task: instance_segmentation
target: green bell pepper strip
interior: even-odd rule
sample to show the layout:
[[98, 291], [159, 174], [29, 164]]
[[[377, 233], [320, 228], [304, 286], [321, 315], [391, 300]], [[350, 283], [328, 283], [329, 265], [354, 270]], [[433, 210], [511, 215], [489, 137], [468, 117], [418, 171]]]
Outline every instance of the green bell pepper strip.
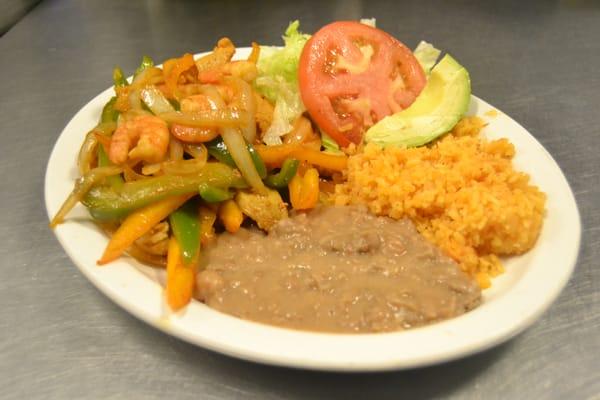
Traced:
[[154, 64], [153, 59], [148, 56], [144, 55], [142, 59], [142, 61], [140, 65], [135, 71], [134, 76], [134, 80], [136, 76], [137, 76], [143, 71], [148, 68], [154, 66]]
[[247, 143], [247, 147], [252, 159], [258, 173], [261, 179], [265, 179], [267, 175], [267, 170], [265, 165], [263, 161], [258, 153], [253, 146], [254, 145]]
[[193, 198], [185, 203], [177, 210], [170, 214], [169, 219], [170, 225], [180, 247], [182, 258], [187, 266], [197, 259], [200, 248], [200, 227], [198, 202]]
[[233, 198], [233, 193], [226, 189], [221, 188], [214, 186], [206, 184], [200, 184], [199, 187], [199, 193], [201, 197], [205, 202], [210, 203], [217, 203]]
[[177, 100], [173, 99], [168, 99], [169, 102], [173, 107], [176, 111], [180, 111], [181, 107], [180, 108], [180, 104]]
[[[101, 123], [116, 122], [119, 116], [120, 112], [114, 109], [115, 104], [117, 99], [114, 95], [106, 104], [103, 108], [102, 113], [101, 119]], [[109, 159], [105, 149], [102, 144], [98, 144], [97, 154], [98, 164], [99, 167], [103, 167], [110, 166], [114, 165]], [[114, 175], [106, 178], [108, 184], [116, 189], [120, 189], [124, 183], [123, 178], [119, 175]]]
[[[106, 167], [115, 165], [110, 161], [103, 145], [99, 142], [97, 151], [98, 167]], [[120, 174], [118, 175], [113, 175], [106, 178], [106, 182], [113, 188], [116, 190], [120, 190], [125, 182]]]
[[[236, 165], [224, 142], [220, 136], [212, 141], [208, 142], [206, 146], [209, 154], [218, 160], [232, 167], [236, 167]], [[247, 144], [247, 148], [249, 152], [255, 167], [261, 179], [266, 178], [267, 174], [266, 166], [254, 148], [251, 144]]]
[[101, 121], [101, 123], [112, 122], [110, 121], [116, 122], [120, 113], [119, 111], [115, 110], [115, 108], [114, 108], [117, 98], [116, 96], [113, 96], [105, 105], [102, 110]]
[[269, 175], [265, 180], [265, 184], [270, 187], [277, 189], [281, 189], [285, 188], [296, 174], [300, 163], [297, 159], [286, 159], [283, 163], [281, 168], [278, 173]]
[[124, 78], [123, 72], [120, 67], [115, 67], [113, 70], [113, 78], [114, 86], [116, 87], [120, 87], [127, 86], [128, 82], [125, 77]]
[[207, 143], [206, 145], [208, 153], [221, 162], [226, 164], [232, 167], [236, 166], [234, 161], [229, 152], [223, 140], [219, 137]]
[[92, 217], [98, 220], [113, 220], [123, 218], [132, 211], [149, 204], [170, 196], [197, 192], [202, 183], [224, 188], [231, 187], [243, 187], [245, 183], [239, 172], [222, 163], [208, 163], [197, 175], [187, 176], [164, 175], [141, 180], [124, 183], [119, 190], [109, 186], [97, 186], [91, 189], [81, 201], [87, 207]]

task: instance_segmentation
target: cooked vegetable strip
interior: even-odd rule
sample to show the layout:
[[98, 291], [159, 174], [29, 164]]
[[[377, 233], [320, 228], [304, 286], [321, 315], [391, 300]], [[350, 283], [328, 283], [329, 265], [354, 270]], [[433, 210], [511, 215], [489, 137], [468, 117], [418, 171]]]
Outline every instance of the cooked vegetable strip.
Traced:
[[116, 175], [122, 172], [122, 168], [114, 166], [109, 167], [100, 167], [93, 169], [75, 181], [74, 189], [68, 197], [52, 220], [49, 226], [53, 228], [62, 223], [66, 215], [88, 192], [91, 188], [103, 179], [109, 176]]
[[201, 245], [204, 246], [208, 244], [214, 240], [215, 236], [214, 224], [216, 220], [217, 214], [214, 208], [209, 207], [205, 206], [200, 206], [199, 209], [200, 234], [201, 236]]
[[252, 144], [248, 143], [246, 147], [247, 147], [248, 151], [249, 152], [257, 172], [261, 179], [262, 179], [266, 178], [267, 174], [267, 170], [265, 165], [260, 156]]
[[221, 110], [214, 110], [200, 111], [192, 113], [170, 112], [159, 114], [158, 116], [167, 122], [196, 127], [238, 127], [246, 117], [246, 113], [243, 111], [219, 109]]
[[140, 95], [142, 100], [147, 107], [156, 115], [164, 113], [172, 112], [176, 112], [175, 109], [163, 94], [153, 85], [149, 85], [141, 90]]
[[101, 116], [101, 123], [112, 122], [116, 122], [120, 113], [115, 108], [115, 104], [117, 100], [117, 96], [113, 96], [105, 105], [103, 108]]
[[163, 162], [161, 168], [164, 173], [168, 175], [191, 175], [199, 173], [203, 169], [206, 164], [206, 159], [192, 159], [186, 160], [182, 159], [180, 160]]
[[195, 194], [191, 193], [166, 198], [146, 206], [130, 214], [123, 222], [111, 238], [102, 256], [97, 263], [103, 265], [115, 260], [123, 254], [135, 241], [146, 233], [162, 220], [169, 216], [175, 210]]
[[[116, 128], [116, 124], [113, 122], [105, 122], [98, 125], [88, 133], [80, 149], [77, 162], [80, 174], [82, 175], [86, 173], [92, 168], [92, 164], [97, 155], [98, 142], [102, 142], [103, 139], [109, 137]], [[104, 142], [109, 142], [108, 139]], [[107, 166], [105, 165], [97, 165], [100, 166]]]
[[172, 310], [176, 311], [186, 306], [191, 300], [194, 290], [197, 267], [197, 260], [187, 264], [182, 257], [179, 244], [175, 236], [170, 238], [167, 260], [167, 264], [166, 299], [167, 303]]
[[[105, 149], [104, 145], [100, 144], [97, 149], [97, 155], [98, 167], [108, 167], [114, 165], [109, 159]], [[110, 186], [116, 190], [120, 190], [120, 189], [125, 182], [120, 174], [117, 174], [106, 177], [106, 181]]]
[[[233, 167], [237, 167], [222, 138], [217, 138], [208, 143], [207, 147], [209, 154], [224, 163]], [[261, 179], [265, 178], [267, 174], [266, 167], [260, 156], [252, 145], [248, 143], [246, 146], [256, 169]]]
[[318, 201], [319, 197], [319, 176], [318, 171], [314, 168], [309, 168], [303, 176], [297, 173], [292, 179], [289, 184], [290, 201], [294, 209], [299, 210], [305, 210], [314, 208]]
[[115, 88], [118, 87], [128, 86], [128, 82], [126, 79], [123, 74], [123, 72], [120, 67], [115, 67], [113, 70], [113, 80]]
[[252, 89], [247, 82], [237, 77], [227, 77], [223, 81], [238, 92], [239, 100], [239, 105], [241, 109], [246, 111], [245, 119], [241, 127], [241, 131], [246, 141], [250, 144], [254, 142], [256, 138], [256, 124], [255, 120], [256, 110], [256, 104]]
[[190, 199], [182, 206], [169, 215], [169, 221], [174, 235], [179, 245], [184, 263], [189, 264], [196, 260], [198, 256], [200, 248], [200, 227], [198, 215], [198, 205], [196, 199]]
[[152, 59], [148, 56], [144, 55], [142, 59], [142, 61], [140, 65], [136, 70], [134, 74], [134, 79], [143, 71], [146, 69], [154, 66], [154, 63]]
[[[254, 160], [248, 148], [244, 138], [239, 130], [223, 126], [220, 130], [221, 136], [232, 158], [248, 184], [259, 193], [263, 193], [266, 189], [261, 179], [266, 175], [266, 169], [263, 173], [259, 165], [258, 171], [254, 163], [258, 160]], [[224, 109], [226, 105], [222, 97], [213, 86], [207, 86], [205, 90], [206, 95], [221, 109]], [[240, 120], [242, 124], [247, 120], [243, 116]]]
[[91, 170], [93, 161], [97, 154], [96, 150], [98, 146], [98, 141], [95, 135], [93, 130], [88, 132], [79, 151], [77, 163], [79, 174], [83, 175]]
[[164, 83], [163, 71], [161, 69], [154, 67], [149, 67], [143, 70], [142, 70], [140, 74], [133, 78], [130, 88], [133, 89], [140, 90], [149, 85], [161, 84]]
[[238, 231], [243, 221], [244, 217], [242, 212], [234, 200], [227, 200], [220, 205], [218, 213], [219, 217], [225, 228], [228, 232], [233, 233]]
[[236, 166], [234, 161], [229, 152], [226, 145], [221, 137], [219, 137], [207, 143], [207, 149], [208, 153], [219, 161], [232, 167]]
[[[116, 123], [120, 114], [120, 112], [114, 108], [118, 97], [115, 96], [110, 99], [103, 108], [100, 125], [93, 132], [97, 132], [99, 127], [102, 126], [110, 127], [110, 130], [100, 130], [100, 132], [108, 138], [113, 133], [116, 128]], [[100, 167], [112, 166], [114, 164], [109, 160], [107, 152], [108, 146], [104, 144], [97, 145], [97, 166]], [[106, 178], [108, 184], [116, 189], [120, 188], [124, 182], [121, 175], [114, 175]], [[97, 142], [100, 136], [95, 135]]]
[[205, 202], [210, 203], [217, 203], [233, 198], [233, 193], [225, 189], [224, 189], [206, 184], [201, 184], [199, 187], [199, 193], [201, 197]]
[[257, 145], [256, 149], [259, 154], [264, 162], [269, 166], [273, 167], [277, 167], [281, 166], [285, 159], [290, 158], [293, 152], [299, 149], [302, 146], [298, 144], [284, 144], [280, 145], [275, 145], [271, 146], [261, 145]]
[[347, 168], [347, 157], [344, 155], [337, 155], [329, 154], [305, 147], [302, 146], [292, 152], [291, 156], [305, 162], [307, 162], [312, 165], [335, 171], [341, 171]]
[[178, 161], [183, 160], [184, 153], [183, 144], [179, 141], [177, 139], [171, 138], [170, 139], [168, 146], [169, 153], [169, 157], [171, 161]]
[[312, 165], [334, 171], [341, 171], [347, 168], [347, 157], [344, 155], [338, 155], [330, 154], [312, 149], [298, 144], [285, 144], [283, 145], [268, 146], [262, 145], [257, 145], [256, 149], [261, 158], [268, 166], [275, 167], [279, 167], [288, 158], [295, 158], [301, 161], [305, 161]]
[[265, 182], [267, 186], [275, 188], [280, 189], [287, 187], [289, 183], [296, 174], [299, 165], [299, 161], [295, 159], [286, 159], [283, 163], [281, 168], [279, 172], [275, 174], [270, 175], [266, 178]]
[[256, 168], [252, 157], [241, 134], [238, 130], [230, 128], [223, 128], [221, 134], [223, 140], [242, 175], [250, 186], [259, 193], [264, 193], [266, 189]]
[[178, 98], [177, 86], [180, 77], [183, 73], [191, 68], [195, 68], [195, 63], [192, 55], [186, 52], [182, 57], [165, 61], [163, 65], [163, 72], [168, 94], [172, 97]]
[[[81, 201], [88, 209], [93, 218], [100, 220], [110, 220], [124, 217], [134, 210], [171, 196], [193, 193], [197, 193], [199, 185], [205, 183], [220, 187], [245, 187], [244, 182], [238, 172], [221, 163], [208, 163], [197, 175], [183, 176], [164, 175], [157, 177], [146, 177], [141, 180], [125, 183], [119, 191], [106, 186], [94, 187]], [[121, 172], [120, 168], [116, 173]]]
[[208, 153], [206, 148], [207, 147], [202, 144], [192, 145], [194, 144], [184, 144], [184, 151], [196, 159], [200, 161], [202, 161], [206, 162], [208, 158]]

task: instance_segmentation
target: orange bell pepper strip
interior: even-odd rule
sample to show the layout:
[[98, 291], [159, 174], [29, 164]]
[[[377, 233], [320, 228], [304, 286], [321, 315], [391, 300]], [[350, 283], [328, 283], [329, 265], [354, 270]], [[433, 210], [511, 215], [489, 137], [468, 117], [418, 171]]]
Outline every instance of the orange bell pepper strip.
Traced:
[[186, 52], [182, 57], [165, 61], [163, 65], [163, 73], [165, 81], [167, 96], [171, 98], [176, 97], [177, 93], [177, 87], [180, 77], [183, 73], [191, 68], [195, 68], [196, 66], [192, 54]]
[[111, 238], [102, 256], [97, 262], [98, 265], [104, 265], [118, 258], [138, 239], [153, 228], [157, 224], [178, 208], [190, 198], [196, 194], [194, 193], [169, 197], [141, 208], [128, 215]]
[[297, 210], [305, 210], [314, 208], [319, 200], [319, 176], [318, 171], [314, 168], [309, 168], [302, 177], [299, 171], [292, 179], [288, 185], [290, 200], [293, 208]]
[[223, 202], [220, 206], [218, 211], [218, 215], [226, 230], [230, 233], [234, 233], [239, 230], [244, 218], [243, 214], [236, 202], [231, 199]]
[[308, 163], [315, 166], [329, 170], [336, 171], [343, 171], [347, 166], [347, 156], [343, 155], [335, 155], [326, 153], [297, 144], [283, 144], [281, 145], [268, 146], [266, 145], [256, 145], [255, 148], [265, 164], [272, 168], [277, 167], [281, 167], [282, 163], [288, 158], [294, 158]]
[[186, 264], [182, 258], [179, 244], [173, 235], [169, 241], [167, 257], [167, 274], [165, 294], [167, 303], [173, 311], [179, 310], [187, 305], [191, 301], [195, 286], [198, 260], [197, 256], [191, 263]]

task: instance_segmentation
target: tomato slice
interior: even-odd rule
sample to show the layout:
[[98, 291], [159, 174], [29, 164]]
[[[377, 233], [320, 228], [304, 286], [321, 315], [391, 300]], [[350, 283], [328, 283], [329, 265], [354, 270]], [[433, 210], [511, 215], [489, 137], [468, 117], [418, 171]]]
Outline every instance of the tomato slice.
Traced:
[[360, 143], [364, 132], [375, 123], [386, 116], [406, 108], [414, 101], [425, 85], [426, 79], [424, 72], [411, 50], [395, 38], [383, 31], [354, 21], [333, 22], [320, 29], [306, 44], [301, 55], [299, 65], [299, 80], [301, 97], [310, 115], [317, 125], [343, 147], [347, 146], [351, 143]]

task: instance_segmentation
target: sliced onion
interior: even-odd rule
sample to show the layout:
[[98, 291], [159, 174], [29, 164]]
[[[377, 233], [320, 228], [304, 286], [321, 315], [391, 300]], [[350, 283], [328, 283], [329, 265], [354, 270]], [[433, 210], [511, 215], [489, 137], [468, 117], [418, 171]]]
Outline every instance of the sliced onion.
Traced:
[[[266, 189], [255, 167], [250, 154], [247, 148], [245, 140], [239, 130], [232, 128], [226, 127], [221, 129], [221, 135], [236, 165], [247, 183], [259, 193], [265, 193]], [[226, 107], [225, 102], [214, 86], [206, 85], [203, 91], [218, 107], [222, 108]]]
[[183, 159], [184, 151], [184, 149], [182, 143], [178, 140], [172, 137], [171, 138], [169, 142], [169, 154], [170, 160], [174, 161], [181, 160]]
[[96, 150], [98, 143], [94, 131], [92, 130], [87, 134], [78, 154], [78, 160], [77, 162], [80, 175], [84, 175], [91, 170], [92, 163], [96, 157]]
[[193, 158], [202, 160], [206, 161], [208, 157], [208, 152], [206, 148], [203, 144], [196, 145], [188, 144], [184, 144], [184, 152], [185, 152], [193, 157]]
[[134, 170], [132, 166], [125, 164], [123, 166], [123, 176], [125, 181], [128, 182], [135, 181], [147, 178], [146, 176], [138, 173]]
[[162, 169], [162, 163], [156, 163], [152, 164], [148, 164], [143, 166], [141, 170], [142, 174], [146, 176], [153, 175], [161, 171]]
[[72, 191], [52, 220], [49, 226], [53, 228], [64, 221], [64, 219], [70, 210], [87, 194], [90, 189], [102, 180], [107, 177], [119, 174], [123, 171], [122, 168], [115, 166], [111, 166], [107, 167], [100, 167], [92, 169], [87, 173], [76, 180]]
[[96, 160], [96, 149], [99, 142], [96, 135], [99, 134], [109, 137], [115, 129], [117, 125], [113, 122], [108, 122], [106, 123], [101, 123], [88, 133], [80, 149], [78, 156], [78, 162], [77, 162], [80, 175], [84, 175], [91, 170], [93, 161]]
[[118, 127], [122, 125], [122, 124], [134, 119], [140, 116], [151, 115], [153, 115], [151, 113], [143, 109], [131, 109], [126, 112], [119, 114], [119, 117], [118, 117], [116, 126]]
[[130, 86], [133, 89], [140, 89], [147, 85], [150, 82], [157, 82], [164, 81], [162, 70], [158, 68], [154, 67], [147, 67], [137, 75], [133, 81]]
[[166, 175], [194, 175], [199, 173], [203, 169], [206, 164], [206, 160], [198, 159], [192, 159], [188, 160], [170, 161], [162, 163], [162, 169]]
[[218, 89], [213, 85], [205, 84], [207, 85], [201, 85], [200, 89], [200, 93], [205, 95], [211, 102], [213, 104], [219, 109], [226, 109], [226, 105], [224, 100]]
[[243, 135], [247, 142], [253, 144], [256, 138], [256, 104], [252, 89], [248, 83], [241, 79], [236, 77], [226, 77], [225, 82], [233, 88], [239, 94], [239, 106], [247, 113], [240, 128]]
[[116, 128], [116, 123], [112, 121], [108, 122], [104, 122], [99, 124], [92, 130], [99, 133], [105, 136], [109, 136], [113, 133]]
[[133, 110], [141, 110], [143, 109], [141, 100], [140, 95], [140, 91], [136, 89], [132, 89], [134, 90], [131, 90], [128, 96], [128, 100], [130, 108]]
[[238, 127], [246, 117], [245, 112], [232, 110], [221, 109], [219, 110], [210, 110], [191, 113], [172, 112], [162, 113], [157, 116], [169, 123], [173, 123], [190, 126], [203, 127], [214, 127], [218, 128], [227, 127]]
[[162, 92], [152, 85], [148, 85], [141, 90], [140, 94], [142, 100], [151, 111], [156, 115], [164, 113], [175, 112], [175, 110], [168, 100], [162, 93]]
[[266, 189], [255, 167], [250, 154], [247, 148], [244, 138], [239, 130], [231, 128], [223, 128], [221, 131], [221, 135], [237, 167], [248, 184], [259, 193], [265, 193]]

